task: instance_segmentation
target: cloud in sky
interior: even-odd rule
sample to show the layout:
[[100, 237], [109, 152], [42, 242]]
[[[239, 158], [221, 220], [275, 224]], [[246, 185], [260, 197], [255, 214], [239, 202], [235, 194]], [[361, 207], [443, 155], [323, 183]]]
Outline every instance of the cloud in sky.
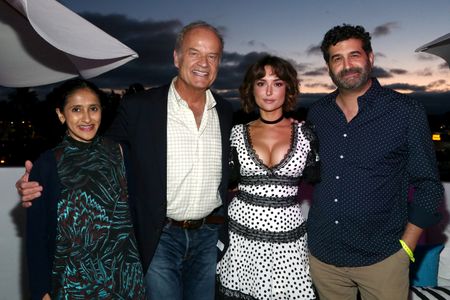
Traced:
[[173, 49], [177, 32], [181, 29], [183, 25], [179, 20], [159, 21], [154, 21], [150, 20], [140, 21], [116, 14], [109, 15], [105, 15], [93, 13], [83, 13], [82, 16], [97, 26], [123, 42], [134, 50], [139, 54], [139, 58], [119, 68], [98, 77], [93, 80], [101, 86], [115, 86], [124, 87], [137, 82], [150, 86], [159, 85], [167, 82], [176, 74], [176, 70], [173, 64]]
[[312, 70], [304, 72], [302, 75], [305, 76], [320, 76], [327, 75], [328, 73], [328, 69], [325, 67], [319, 67], [321, 68], [316, 68]]
[[438, 88], [447, 87], [447, 83], [446, 80], [441, 79], [441, 80], [434, 81], [428, 84], [427, 87], [430, 88]]
[[248, 45], [246, 46], [255, 47], [259, 47], [264, 49], [268, 49], [267, 45], [262, 42], [257, 41], [253, 40], [251, 40], [246, 43]]
[[390, 71], [392, 74], [399, 75], [404, 75], [408, 73], [408, 71], [404, 69], [396, 68], [392, 68], [394, 69], [390, 69]]
[[[168, 82], [176, 75], [177, 71], [173, 64], [173, 51], [176, 35], [183, 25], [179, 20], [161, 21], [146, 20], [142, 21], [134, 20], [122, 15], [106, 15], [86, 13], [82, 16], [128, 45], [139, 54], [139, 58], [117, 69], [98, 77], [93, 80], [101, 86], [111, 86], [118, 85], [124, 87], [137, 82], [150, 86], [160, 85]], [[268, 53], [264, 52], [252, 52], [244, 54], [233, 52], [227, 52], [225, 47], [218, 77], [214, 84], [214, 88], [221, 90], [237, 89], [249, 65]], [[291, 61], [298, 70], [304, 70], [307, 66]], [[259, 42], [254, 40], [247, 43], [262, 46]], [[220, 32], [226, 32], [226, 28], [220, 28]]]
[[390, 78], [394, 76], [389, 72], [389, 71], [377, 66], [374, 66], [372, 70], [372, 76], [379, 78]]
[[[440, 95], [444, 93], [448, 98], [450, 94], [448, 91], [449, 85], [446, 80], [441, 79], [431, 82], [426, 85], [416, 85], [405, 83], [397, 83], [384, 86], [394, 89], [410, 91], [414, 93], [418, 93], [427, 92], [431, 90], [434, 91], [429, 94], [433, 94], [435, 99], [439, 98], [441, 102], [445, 97], [437, 96], [435, 95]], [[446, 101], [450, 103], [446, 97]]]
[[416, 73], [418, 76], [429, 77], [433, 75], [433, 73], [431, 69], [429, 68], [425, 68], [423, 69], [416, 72]]
[[222, 63], [216, 80], [214, 84], [214, 88], [219, 89], [223, 89], [227, 90], [232, 89], [237, 89], [242, 81], [246, 71], [250, 65], [260, 58], [268, 54], [269, 53], [263, 52], [252, 52], [245, 54], [241, 54], [234, 52], [231, 53], [225, 52], [223, 56]]
[[[136, 51], [140, 57], [123, 66], [93, 79], [93, 81], [101, 87], [112, 88], [125, 88], [134, 83], [140, 83], [147, 87], [168, 83], [178, 72], [173, 64], [173, 48], [177, 34], [184, 24], [178, 19], [159, 21], [149, 19], [143, 20], [138, 20], [119, 14], [112, 14], [106, 15], [95, 13], [81, 13], [83, 17], [126, 44]], [[226, 45], [221, 66], [214, 88], [233, 97], [237, 97], [237, 90], [249, 65], [267, 53], [263, 51], [255, 51], [247, 53], [240, 53], [227, 50]], [[312, 90], [330, 91], [335, 89], [334, 85], [322, 83], [328, 78], [327, 69], [322, 65], [318, 66], [310, 63], [300, 63], [293, 59], [287, 58], [297, 70], [303, 86], [307, 91]], [[407, 74], [406, 70], [398, 68], [388, 69], [380, 67], [373, 67], [373, 75], [380, 78], [391, 78], [397, 75]], [[376, 27], [375, 31], [378, 36], [385, 35], [398, 26], [396, 22], [389, 22]], [[305, 52], [309, 55], [321, 55], [320, 45], [311, 45]], [[247, 44], [264, 49], [264, 44], [256, 40], [250, 40]], [[418, 59], [435, 59], [432, 55], [418, 54]], [[220, 31], [226, 35], [227, 27], [221, 27]], [[381, 53], [376, 53], [380, 58], [385, 56]], [[413, 90], [421, 90], [419, 87]]]
[[393, 29], [395, 29], [399, 27], [398, 23], [396, 22], [388, 22], [386, 23], [385, 23], [376, 27], [375, 28], [372, 33], [371, 35], [374, 37], [379, 37], [387, 35], [391, 33]]
[[449, 64], [448, 64], [445, 62], [441, 64], [439, 64], [438, 68], [444, 70], [448, 70], [449, 68]]
[[398, 90], [408, 90], [414, 92], [422, 92], [426, 91], [426, 86], [414, 85], [406, 83], [397, 83], [393, 84], [385, 85], [385, 87]]
[[[128, 45], [139, 54], [139, 58], [119, 68], [93, 79], [98, 85], [105, 87], [115, 86], [124, 87], [134, 83], [141, 83], [146, 86], [154, 86], [163, 84], [168, 82], [176, 75], [177, 71], [173, 64], [173, 49], [177, 32], [184, 26], [179, 20], [161, 21], [154, 21], [150, 20], [138, 21], [122, 15], [106, 15], [86, 13], [82, 16]], [[225, 49], [218, 77], [214, 84], [214, 88], [220, 90], [237, 89], [248, 67], [258, 59], [268, 53], [255, 51], [244, 54], [229, 52]], [[299, 72], [304, 71], [308, 65], [299, 63], [293, 60], [289, 60]], [[248, 43], [256, 46], [259, 42], [252, 40]], [[226, 32], [226, 28], [222, 28], [221, 32]]]
[[336, 88], [336, 86], [332, 84], [320, 83], [302, 83], [301, 86], [303, 86], [311, 88], [318, 88], [318, 87], [326, 89], [330, 91], [335, 90]]
[[426, 53], [420, 52], [415, 55], [419, 61], [434, 61], [438, 59], [438, 57], [434, 55]]
[[321, 56], [322, 54], [321, 50], [320, 45], [313, 45], [309, 46], [307, 50], [306, 51], [306, 52], [308, 56], [311, 55], [317, 55]]
[[287, 59], [287, 61], [293, 65], [293, 66], [299, 73], [304, 71], [308, 69], [310, 66], [309, 64], [305, 63], [299, 63], [296, 61], [292, 59]]

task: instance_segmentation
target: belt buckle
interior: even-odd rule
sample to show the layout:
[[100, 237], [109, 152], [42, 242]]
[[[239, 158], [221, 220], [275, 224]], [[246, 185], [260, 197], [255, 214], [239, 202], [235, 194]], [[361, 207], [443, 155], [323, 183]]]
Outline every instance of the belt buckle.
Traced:
[[203, 220], [184, 220], [181, 227], [184, 229], [196, 229], [200, 227], [203, 223]]

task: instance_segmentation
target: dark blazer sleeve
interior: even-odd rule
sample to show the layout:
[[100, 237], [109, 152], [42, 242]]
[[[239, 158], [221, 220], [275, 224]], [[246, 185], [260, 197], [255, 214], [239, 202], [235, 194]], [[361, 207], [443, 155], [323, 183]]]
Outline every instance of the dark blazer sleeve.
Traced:
[[302, 131], [305, 136], [310, 143], [310, 150], [307, 156], [306, 164], [303, 173], [303, 180], [308, 183], [313, 184], [320, 182], [320, 164], [321, 166], [319, 155], [319, 142], [317, 137], [314, 131], [314, 125], [310, 121], [306, 121], [302, 126]]
[[235, 147], [231, 147], [230, 151], [229, 166], [230, 170], [229, 183], [229, 189], [232, 189], [236, 188], [240, 179], [240, 164], [237, 151]]
[[54, 252], [56, 229], [56, 205], [59, 192], [59, 183], [53, 151], [49, 150], [41, 155], [37, 161], [35, 162], [30, 175], [30, 181], [38, 181], [43, 187], [43, 191], [41, 196], [33, 201], [33, 205], [27, 209], [27, 222], [26, 247], [29, 278], [29, 285], [31, 292], [32, 299], [41, 299], [47, 293], [51, 293], [51, 276]]
[[233, 115], [233, 111], [230, 102], [224, 99], [217, 94], [213, 93], [215, 99], [217, 104], [217, 111], [219, 119], [220, 125], [221, 134], [222, 150], [222, 176], [221, 183], [219, 188], [222, 200], [226, 206], [227, 204], [225, 199], [227, 199], [228, 185], [230, 173], [229, 163], [230, 151], [230, 145], [229, 141], [231, 132]]
[[129, 203], [139, 250], [145, 273], [149, 265], [157, 246], [166, 215], [167, 149], [167, 104], [169, 85], [165, 85], [127, 96], [122, 99], [115, 120], [105, 135], [119, 143], [123, 146], [128, 185]]
[[129, 104], [128, 97], [124, 97], [121, 102], [116, 115], [109, 129], [106, 131], [105, 136], [114, 140], [122, 144], [129, 144], [129, 114], [128, 108]]
[[[229, 142], [232, 125], [232, 120], [233, 112], [231, 104], [216, 94], [213, 94], [217, 104], [217, 109], [220, 125], [222, 145], [222, 176], [221, 183], [219, 188], [223, 204], [223, 212], [225, 216], [227, 216], [228, 204], [228, 185], [230, 173], [229, 161], [230, 155], [230, 142]], [[227, 248], [229, 243], [228, 223], [225, 217], [225, 222], [219, 231], [219, 239], [224, 245], [223, 249], [218, 248], [218, 261], [221, 259]]]

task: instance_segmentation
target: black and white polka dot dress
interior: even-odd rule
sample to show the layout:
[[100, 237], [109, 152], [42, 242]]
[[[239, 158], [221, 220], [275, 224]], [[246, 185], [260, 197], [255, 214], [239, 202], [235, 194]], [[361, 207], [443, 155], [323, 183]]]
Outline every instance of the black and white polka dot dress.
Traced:
[[305, 222], [297, 197], [299, 180], [306, 165], [315, 159], [311, 154], [312, 131], [306, 124], [293, 124], [293, 134], [290, 151], [280, 163], [271, 168], [266, 167], [252, 148], [248, 126], [243, 124], [233, 127], [231, 137], [231, 145], [240, 167], [240, 176], [237, 195], [232, 200], [228, 208], [230, 244], [227, 250], [217, 267], [218, 282], [221, 295], [226, 299], [256, 299], [260, 300], [289, 299], [315, 299], [310, 277]]

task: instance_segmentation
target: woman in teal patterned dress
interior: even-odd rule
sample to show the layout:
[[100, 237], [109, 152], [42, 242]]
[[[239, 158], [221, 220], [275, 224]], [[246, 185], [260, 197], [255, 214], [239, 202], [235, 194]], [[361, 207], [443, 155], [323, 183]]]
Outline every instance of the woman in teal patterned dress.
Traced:
[[124, 165], [120, 145], [97, 135], [101, 120], [100, 90], [92, 84], [82, 79], [74, 79], [66, 82], [54, 90], [52, 94], [57, 96], [56, 112], [61, 123], [67, 125], [67, 133], [62, 142], [54, 148], [43, 153], [35, 163], [30, 177], [42, 183], [44, 188], [41, 197], [27, 211], [27, 251], [30, 287], [33, 299], [144, 299], [145, 294], [142, 269], [136, 244], [128, 205], [127, 188]]

